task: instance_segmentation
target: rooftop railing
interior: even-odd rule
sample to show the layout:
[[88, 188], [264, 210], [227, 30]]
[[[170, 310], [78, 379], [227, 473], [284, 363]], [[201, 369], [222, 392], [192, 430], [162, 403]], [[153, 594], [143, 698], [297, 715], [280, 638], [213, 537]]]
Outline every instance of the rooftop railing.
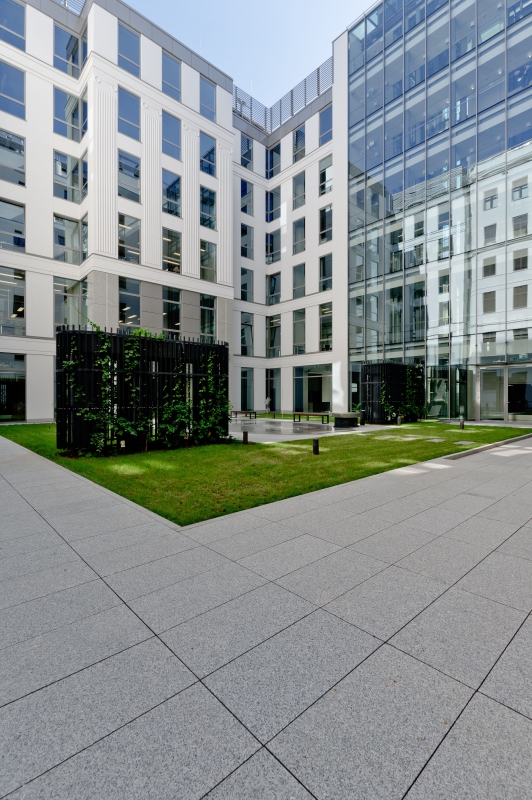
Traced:
[[77, 15], [77, 16], [81, 16], [83, 8], [85, 4], [85, 0], [55, 0], [58, 4], [64, 7], [69, 11]]

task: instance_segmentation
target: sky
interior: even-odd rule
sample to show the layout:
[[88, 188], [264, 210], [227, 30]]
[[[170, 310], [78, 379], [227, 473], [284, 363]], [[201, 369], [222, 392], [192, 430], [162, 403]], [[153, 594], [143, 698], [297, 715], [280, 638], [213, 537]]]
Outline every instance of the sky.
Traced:
[[306, 0], [300, 3], [293, 0], [167, 0], [124, 0], [132, 7], [231, 77], [236, 85], [267, 106], [271, 106], [332, 54], [332, 41], [338, 36], [366, 9], [372, 4], [371, 0]]

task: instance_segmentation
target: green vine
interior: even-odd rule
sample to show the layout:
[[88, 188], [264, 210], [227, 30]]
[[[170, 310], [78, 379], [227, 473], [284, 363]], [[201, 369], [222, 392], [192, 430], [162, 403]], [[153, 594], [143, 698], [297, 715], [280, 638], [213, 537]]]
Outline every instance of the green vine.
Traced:
[[417, 421], [424, 414], [426, 410], [423, 403], [423, 368], [419, 365], [406, 365], [406, 383], [404, 395], [399, 401], [392, 401], [388, 394], [384, 380], [381, 385], [381, 404], [386, 420], [391, 421], [399, 416], [408, 421]]

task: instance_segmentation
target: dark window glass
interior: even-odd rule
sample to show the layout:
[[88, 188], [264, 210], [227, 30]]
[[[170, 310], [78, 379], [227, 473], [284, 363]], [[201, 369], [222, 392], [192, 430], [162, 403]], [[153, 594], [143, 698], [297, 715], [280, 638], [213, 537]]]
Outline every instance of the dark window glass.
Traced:
[[320, 112], [320, 118], [319, 122], [320, 126], [320, 130], [319, 145], [321, 146], [332, 139], [332, 105]]
[[305, 156], [305, 127], [304, 125], [299, 128], [293, 132], [293, 162], [296, 162], [301, 159]]
[[241, 312], [241, 355], [246, 356], [253, 356], [253, 314], [246, 312]]
[[305, 204], [305, 171], [296, 175], [293, 179], [293, 209], [298, 208]]
[[327, 254], [327, 255], [320, 257], [320, 278], [319, 291], [326, 291], [332, 289], [332, 254]]
[[0, 110], [21, 118], [25, 118], [25, 101], [24, 72], [13, 67], [0, 60]]
[[528, 304], [527, 299], [528, 286], [525, 285], [513, 287], [513, 308], [515, 309], [526, 308]]
[[322, 195], [332, 190], [332, 154], [323, 159], [319, 162], [319, 195]]
[[54, 67], [76, 78], [79, 77], [79, 38], [56, 25], [54, 27]]
[[319, 308], [320, 318], [320, 345], [319, 347], [320, 351], [328, 351], [332, 350], [332, 303], [321, 304]]
[[140, 282], [132, 279], [119, 277], [119, 324], [128, 327], [136, 327], [140, 326]]
[[163, 329], [171, 331], [179, 337], [180, 331], [180, 290], [172, 287], [162, 286], [163, 306]]
[[163, 52], [162, 55], [162, 91], [169, 96], [180, 102], [181, 100], [181, 64], [169, 55]]
[[163, 194], [162, 201], [162, 208], [163, 212], [181, 217], [181, 177], [163, 168], [162, 173]]
[[253, 217], [253, 184], [248, 181], [241, 179], [241, 211]]
[[177, 273], [181, 273], [181, 233], [163, 227], [162, 232], [162, 266], [163, 270]]
[[216, 230], [216, 192], [213, 191], [204, 187], [200, 187], [200, 225]]
[[137, 77], [140, 77], [140, 37], [135, 33], [119, 23], [118, 28], [118, 66], [124, 69]]
[[277, 273], [272, 275], [266, 276], [266, 291], [267, 305], [277, 304], [280, 303], [281, 295], [281, 273]]
[[332, 240], [332, 204], [319, 210], [319, 244]]
[[293, 354], [305, 354], [305, 309], [298, 309], [293, 312]]
[[271, 222], [280, 217], [281, 193], [280, 186], [274, 189], [265, 193], [266, 222]]
[[87, 193], [87, 162], [56, 151], [54, 153], [54, 196], [73, 202], [79, 203], [83, 200]]
[[210, 136], [200, 131], [200, 170], [213, 176], [216, 176], [216, 140]]
[[281, 254], [281, 232], [279, 228], [278, 230], [266, 234], [265, 238], [266, 248], [266, 264], [274, 263], [280, 260]]
[[240, 299], [249, 302], [253, 302], [253, 271], [249, 269], [245, 268], [241, 268], [241, 282]]
[[250, 170], [253, 170], [253, 140], [241, 133], [241, 165], [245, 167]]
[[200, 114], [214, 122], [216, 121], [216, 86], [201, 76], [200, 77]]
[[[118, 131], [136, 140], [140, 141], [140, 98], [120, 87], [118, 89]], [[164, 111], [163, 113], [163, 130], [164, 128]]]
[[305, 249], [305, 219], [304, 217], [293, 222], [293, 255], [303, 252]]
[[281, 319], [279, 314], [266, 318], [266, 332], [267, 336], [266, 353], [267, 358], [279, 357], [281, 354]]
[[305, 295], [305, 264], [300, 264], [293, 267], [293, 298], [297, 298], [301, 297]]
[[271, 148], [265, 150], [266, 162], [266, 178], [270, 179], [275, 176], [280, 172], [280, 142]]
[[216, 274], [217, 264], [216, 262], [217, 250], [216, 244], [205, 241], [200, 241], [200, 278], [207, 281], [216, 282], [217, 278], [217, 272]]
[[200, 340], [205, 342], [214, 341], [216, 333], [216, 298], [208, 295], [200, 294], [200, 329], [201, 333]]
[[254, 257], [254, 228], [248, 225], [241, 224], [241, 256], [246, 258], [253, 259]]
[[162, 149], [164, 153], [176, 159], [181, 160], [181, 121], [163, 110], [162, 131]]
[[140, 263], [140, 220], [123, 214], [119, 214], [118, 231], [119, 238], [118, 255], [119, 259], [136, 263]]
[[491, 313], [495, 313], [496, 309], [496, 293], [497, 292], [493, 291], [483, 293], [483, 314]]

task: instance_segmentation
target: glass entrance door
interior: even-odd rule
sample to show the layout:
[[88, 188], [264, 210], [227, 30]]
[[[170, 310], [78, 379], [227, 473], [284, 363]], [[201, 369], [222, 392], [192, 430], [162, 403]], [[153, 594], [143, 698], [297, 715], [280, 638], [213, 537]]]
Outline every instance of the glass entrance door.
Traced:
[[508, 421], [532, 421], [532, 366], [521, 367], [508, 368]]
[[504, 368], [487, 368], [480, 370], [480, 418], [486, 420], [505, 420], [504, 391]]

